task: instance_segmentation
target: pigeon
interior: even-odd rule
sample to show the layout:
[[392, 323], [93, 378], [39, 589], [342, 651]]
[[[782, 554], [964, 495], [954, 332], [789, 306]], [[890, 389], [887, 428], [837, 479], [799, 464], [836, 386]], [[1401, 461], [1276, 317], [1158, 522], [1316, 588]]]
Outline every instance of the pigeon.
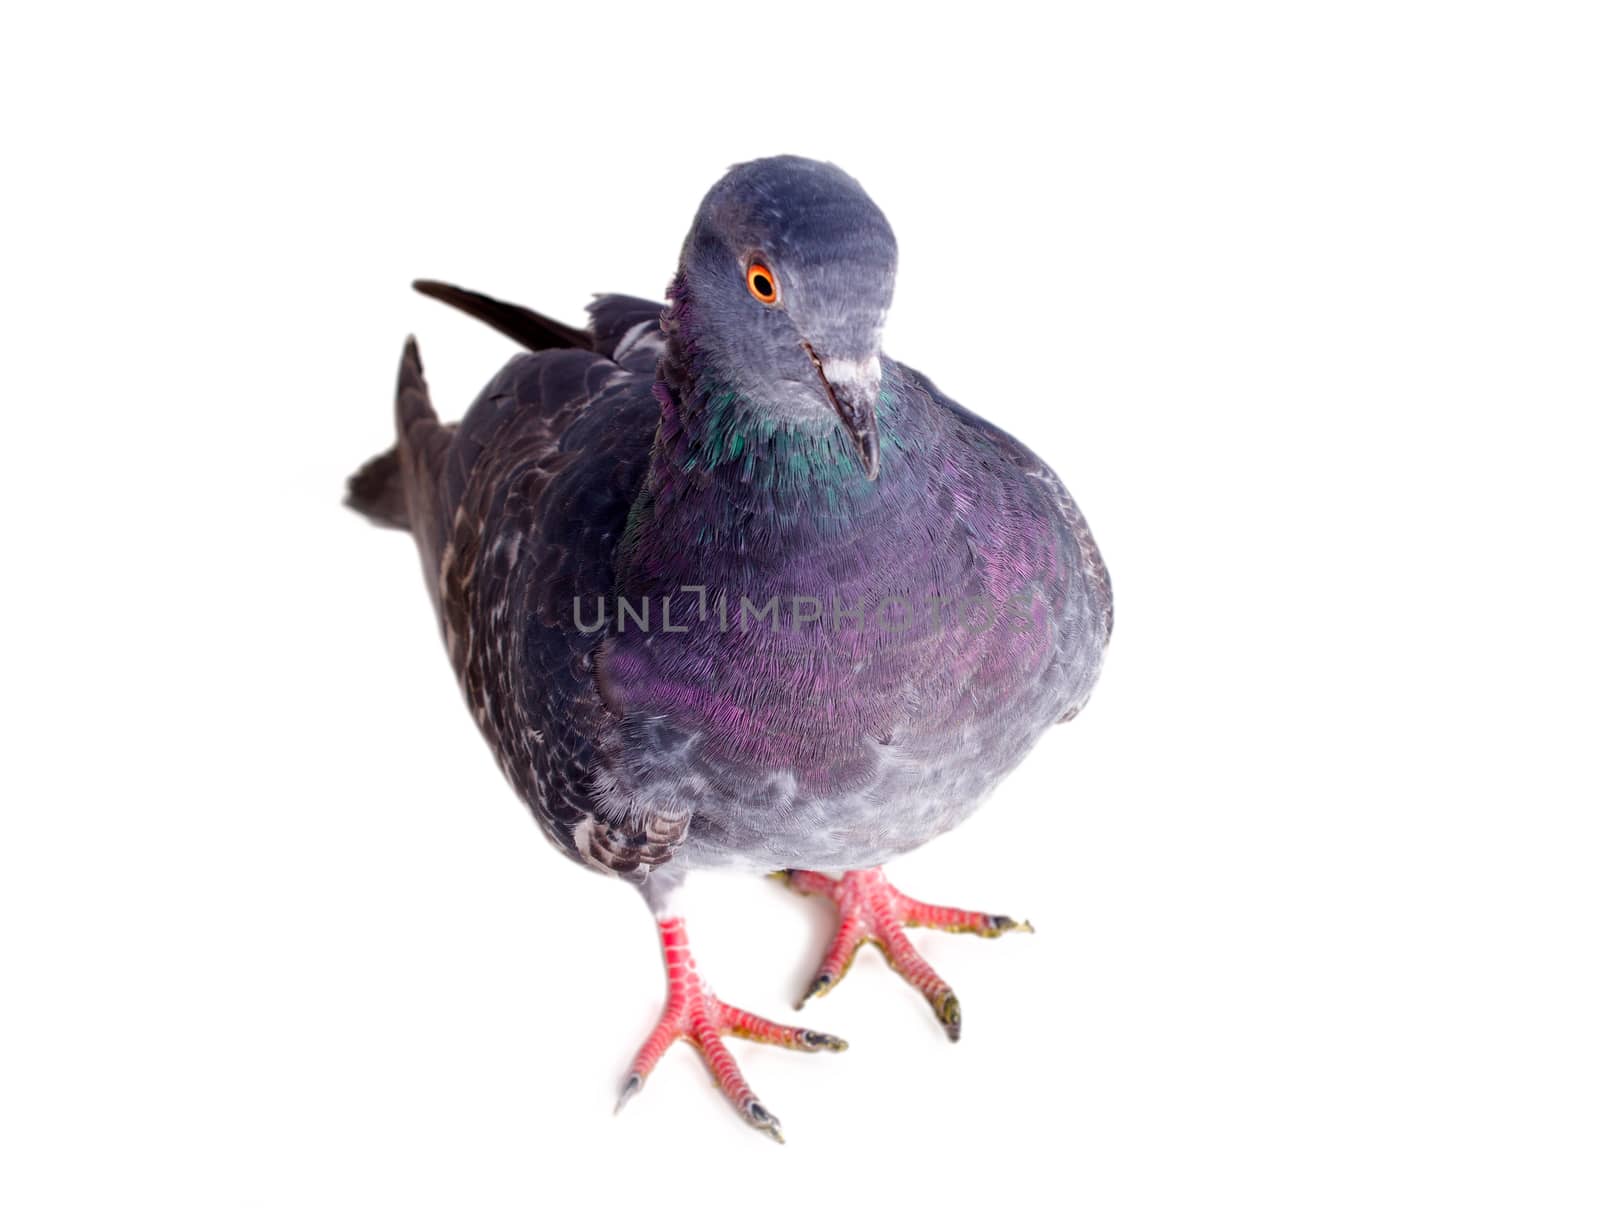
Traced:
[[1053, 725], [1076, 716], [1094, 688], [1114, 623], [1109, 573], [1081, 511], [1046, 462], [880, 349], [899, 258], [891, 225], [857, 181], [832, 164], [785, 155], [733, 166], [698, 206], [663, 303], [615, 294], [595, 298], [583, 329], [435, 280], [414, 287], [496, 328], [522, 346], [454, 425], [434, 413], [415, 339], [406, 342], [398, 376], [395, 444], [349, 479], [347, 503], [376, 523], [410, 531], [464, 697], [503, 772], [552, 843], [574, 861], [634, 885], [655, 917], [668, 978], [666, 1008], [623, 1081], [619, 1110], [676, 1040], [688, 1040], [745, 1122], [782, 1141], [781, 1125], [746, 1082], [722, 1038], [731, 1034], [805, 1051], [845, 1049], [837, 1036], [771, 1022], [718, 999], [695, 966], [679, 899], [685, 876], [700, 868], [767, 872], [838, 907], [838, 928], [801, 1003], [833, 988], [868, 941], [924, 996], [951, 1041], [961, 1034], [961, 1005], [907, 937], [908, 926], [994, 937], [1028, 923], [914, 900], [885, 879], [882, 865], [962, 823]]

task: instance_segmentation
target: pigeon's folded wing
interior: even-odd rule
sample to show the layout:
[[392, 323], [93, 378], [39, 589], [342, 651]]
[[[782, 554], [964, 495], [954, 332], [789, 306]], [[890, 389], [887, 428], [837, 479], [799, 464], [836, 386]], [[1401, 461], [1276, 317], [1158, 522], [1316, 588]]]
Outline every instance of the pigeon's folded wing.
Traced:
[[604, 777], [619, 745], [622, 726], [600, 697], [592, 659], [606, 632], [594, 629], [601, 605], [614, 593], [613, 557], [647, 461], [659, 411], [646, 376], [630, 373], [601, 352], [569, 349], [515, 357], [490, 385], [460, 425], [447, 469], [445, 498], [452, 522], [440, 563], [441, 608], [449, 650], [467, 698], [504, 769], [556, 844], [582, 863], [638, 880], [666, 862], [687, 831], [687, 817], [612, 798]]
[[609, 356], [622, 367], [643, 374], [653, 375], [665, 343], [659, 322], [665, 307], [662, 303], [629, 296], [612, 294], [599, 296], [588, 307], [590, 326], [596, 350]]

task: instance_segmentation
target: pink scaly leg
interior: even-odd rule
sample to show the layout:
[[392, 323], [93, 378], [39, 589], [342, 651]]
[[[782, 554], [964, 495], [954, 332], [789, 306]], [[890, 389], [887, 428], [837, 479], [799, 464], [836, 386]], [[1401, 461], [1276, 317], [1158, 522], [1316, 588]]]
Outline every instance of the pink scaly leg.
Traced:
[[718, 1000], [699, 978], [681, 917], [661, 918], [658, 923], [668, 980], [668, 997], [663, 1015], [633, 1062], [616, 1106], [619, 1111], [639, 1090], [668, 1047], [680, 1037], [689, 1040], [701, 1054], [718, 1086], [749, 1124], [783, 1142], [779, 1120], [758, 1101], [721, 1039], [727, 1034], [804, 1051], [844, 1050], [848, 1043], [836, 1037], [802, 1028], [775, 1024]]
[[961, 1009], [953, 991], [911, 945], [903, 927], [915, 926], [994, 937], [1011, 930], [1033, 931], [1031, 924], [1013, 919], [918, 902], [897, 891], [877, 868], [846, 872], [837, 880], [815, 871], [793, 870], [783, 874], [791, 889], [803, 894], [825, 896], [837, 906], [840, 916], [839, 928], [808, 991], [797, 1006], [832, 989], [845, 975], [863, 943], [876, 943], [892, 967], [927, 999], [952, 1042], [960, 1038]]

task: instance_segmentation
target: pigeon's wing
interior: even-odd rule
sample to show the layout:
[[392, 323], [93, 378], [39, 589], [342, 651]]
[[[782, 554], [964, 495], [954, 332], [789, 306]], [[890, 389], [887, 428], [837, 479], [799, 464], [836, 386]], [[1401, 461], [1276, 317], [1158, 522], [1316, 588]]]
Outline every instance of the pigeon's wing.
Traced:
[[567, 348], [596, 351], [629, 371], [652, 375], [665, 343], [659, 324], [665, 306], [661, 302], [619, 294], [598, 295], [588, 308], [590, 326], [582, 331], [523, 307], [439, 281], [419, 279], [412, 284], [417, 292], [459, 309], [533, 351]]
[[653, 374], [665, 343], [659, 320], [665, 307], [662, 303], [641, 298], [615, 294], [598, 296], [588, 308], [595, 349], [609, 356], [622, 367], [643, 374]]
[[431, 406], [415, 342], [407, 342], [396, 402], [397, 444], [351, 476], [347, 503], [378, 523], [409, 529], [415, 537], [452, 661], [473, 713], [508, 777], [554, 841], [581, 863], [638, 880], [666, 862], [687, 831], [688, 814], [618, 797], [612, 775], [630, 729], [607, 707], [596, 684], [594, 655], [606, 636], [598, 612], [587, 615], [590, 632], [580, 627], [579, 608], [606, 600], [614, 593], [613, 555], [641, 483], [660, 414], [651, 389], [660, 345], [660, 303], [620, 296], [600, 297], [592, 308], [593, 327], [583, 331], [516, 305], [440, 282], [423, 280], [416, 290], [460, 309], [527, 347], [498, 373], [458, 424], [442, 424]]
[[446, 461], [442, 499], [450, 521], [438, 566], [440, 612], [448, 648], [467, 700], [507, 775], [553, 840], [569, 855], [597, 869], [639, 880], [664, 863], [687, 831], [687, 817], [611, 799], [604, 776], [619, 751], [621, 727], [597, 689], [592, 655], [603, 640], [598, 606], [614, 594], [613, 556], [644, 473], [659, 416], [649, 376], [632, 373], [598, 351], [569, 349], [516, 356], [488, 386], [459, 426]]
[[567, 348], [589, 349], [593, 347], [591, 336], [585, 331], [571, 327], [523, 307], [439, 281], [413, 280], [412, 288], [421, 294], [450, 305], [481, 321], [533, 351]]

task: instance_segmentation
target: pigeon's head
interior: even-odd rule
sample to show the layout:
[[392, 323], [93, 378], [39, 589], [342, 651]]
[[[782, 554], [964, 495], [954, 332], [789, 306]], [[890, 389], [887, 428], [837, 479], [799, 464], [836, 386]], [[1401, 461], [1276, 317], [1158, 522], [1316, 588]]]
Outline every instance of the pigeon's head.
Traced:
[[869, 479], [878, 475], [879, 448], [876, 410], [881, 378], [880, 341], [893, 292], [897, 258], [896, 240], [886, 218], [856, 181], [833, 165], [786, 155], [734, 166], [709, 192], [699, 210], [683, 250], [679, 279], [693, 304], [695, 345], [716, 376], [732, 389], [782, 420], [845, 427]]

